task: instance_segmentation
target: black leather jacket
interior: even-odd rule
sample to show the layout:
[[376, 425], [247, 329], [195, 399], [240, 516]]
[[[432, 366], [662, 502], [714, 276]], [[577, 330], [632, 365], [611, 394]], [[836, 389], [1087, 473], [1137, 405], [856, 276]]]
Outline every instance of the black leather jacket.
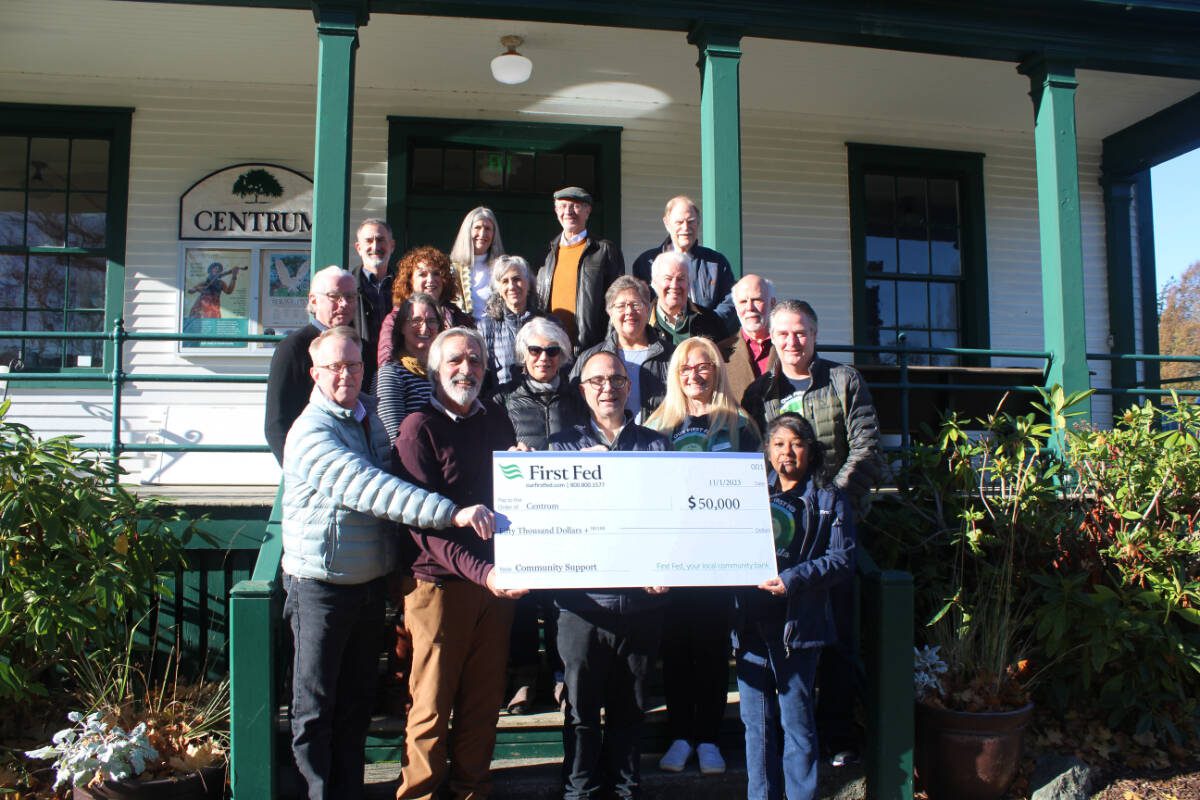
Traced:
[[[577, 350], [582, 350], [597, 344], [603, 338], [609, 322], [604, 299], [605, 292], [615, 279], [625, 273], [625, 266], [623, 256], [619, 248], [607, 239], [590, 239], [580, 259], [579, 276], [576, 299]], [[547, 257], [536, 278], [536, 291], [542, 309], [549, 309], [552, 282], [561, 235], [555, 237], [550, 243]]]

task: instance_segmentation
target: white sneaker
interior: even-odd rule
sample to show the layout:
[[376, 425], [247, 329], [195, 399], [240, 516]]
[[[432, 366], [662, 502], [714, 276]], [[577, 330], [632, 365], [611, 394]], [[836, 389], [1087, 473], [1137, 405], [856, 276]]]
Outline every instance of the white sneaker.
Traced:
[[697, 746], [697, 754], [700, 774], [711, 775], [721, 774], [726, 771], [726, 764], [717, 745], [712, 743], [702, 743]]
[[659, 761], [659, 768], [664, 771], [677, 773], [682, 771], [693, 752], [693, 748], [687, 740], [676, 739]]

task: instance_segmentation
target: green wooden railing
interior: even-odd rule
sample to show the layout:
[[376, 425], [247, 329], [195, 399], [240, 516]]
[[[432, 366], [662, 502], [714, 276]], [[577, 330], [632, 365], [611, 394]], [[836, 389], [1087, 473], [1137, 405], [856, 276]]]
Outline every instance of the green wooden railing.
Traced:
[[[279, 763], [278, 710], [287, 667], [282, 662], [280, 497], [278, 493], [250, 574], [228, 589], [229, 667], [231, 682], [231, 775], [234, 797], [241, 800], [276, 796]], [[913, 703], [911, 675], [913, 634], [913, 583], [909, 573], [881, 570], [866, 551], [860, 548], [858, 576], [863, 653], [867, 683], [868, 738], [866, 767], [869, 797], [884, 800], [912, 800]], [[871, 382], [872, 391], [898, 390], [901, 448], [909, 444], [910, 393], [923, 391], [1004, 392], [1036, 393], [1048, 372], [1053, 354], [1037, 351], [908, 347], [902, 335], [898, 347], [822, 346], [822, 352], [866, 355], [877, 360], [891, 358], [897, 380]], [[108, 443], [80, 443], [84, 447], [110, 453], [116, 479], [121, 454], [139, 452], [268, 452], [266, 444], [125, 443], [121, 432], [122, 394], [127, 383], [265, 383], [266, 374], [193, 374], [125, 373], [124, 343], [137, 341], [276, 342], [282, 337], [127, 332], [120, 320], [109, 333], [0, 331], [0, 339], [89, 339], [110, 342], [110, 369], [46, 373], [16, 372], [0, 373], [0, 382], [74, 382], [84, 386], [109, 385], [112, 396], [111, 436]], [[176, 636], [194, 636], [203, 662], [221, 634], [206, 623], [215, 613], [208, 603], [226, 589], [235, 574], [244, 574], [245, 564], [233, 566], [226, 560], [197, 568], [192, 576], [176, 575], [179, 592], [172, 608], [161, 610]], [[956, 384], [914, 380], [912, 359], [922, 356], [948, 356], [976, 364], [997, 356], [1034, 361], [1042, 382], [1016, 385], [996, 383]], [[1168, 395], [1170, 390], [1154, 386], [1097, 387], [1097, 393], [1132, 399]], [[1200, 356], [1182, 357], [1088, 353], [1091, 360], [1200, 363]], [[1180, 391], [1181, 396], [1200, 396], [1200, 391]]]

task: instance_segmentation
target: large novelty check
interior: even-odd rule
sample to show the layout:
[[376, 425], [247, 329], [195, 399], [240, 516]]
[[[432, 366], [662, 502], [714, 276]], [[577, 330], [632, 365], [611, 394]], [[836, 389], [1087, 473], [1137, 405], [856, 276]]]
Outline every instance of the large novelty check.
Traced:
[[756, 585], [777, 574], [772, 525], [762, 454], [665, 452], [508, 452], [494, 452], [494, 509], [497, 514], [495, 553], [498, 584], [505, 588], [598, 588], [666, 586]]

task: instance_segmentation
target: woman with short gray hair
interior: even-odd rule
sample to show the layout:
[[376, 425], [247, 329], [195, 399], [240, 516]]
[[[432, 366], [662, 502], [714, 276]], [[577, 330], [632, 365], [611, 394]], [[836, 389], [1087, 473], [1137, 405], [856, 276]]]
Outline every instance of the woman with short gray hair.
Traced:
[[480, 320], [479, 329], [483, 335], [489, 355], [486, 371], [489, 385], [494, 387], [508, 382], [514, 378], [514, 369], [519, 362], [514, 346], [517, 332], [523, 324], [540, 315], [535, 307], [537, 302], [533, 289], [533, 277], [528, 263], [522, 257], [503, 255], [494, 260], [491, 272], [491, 292]]

